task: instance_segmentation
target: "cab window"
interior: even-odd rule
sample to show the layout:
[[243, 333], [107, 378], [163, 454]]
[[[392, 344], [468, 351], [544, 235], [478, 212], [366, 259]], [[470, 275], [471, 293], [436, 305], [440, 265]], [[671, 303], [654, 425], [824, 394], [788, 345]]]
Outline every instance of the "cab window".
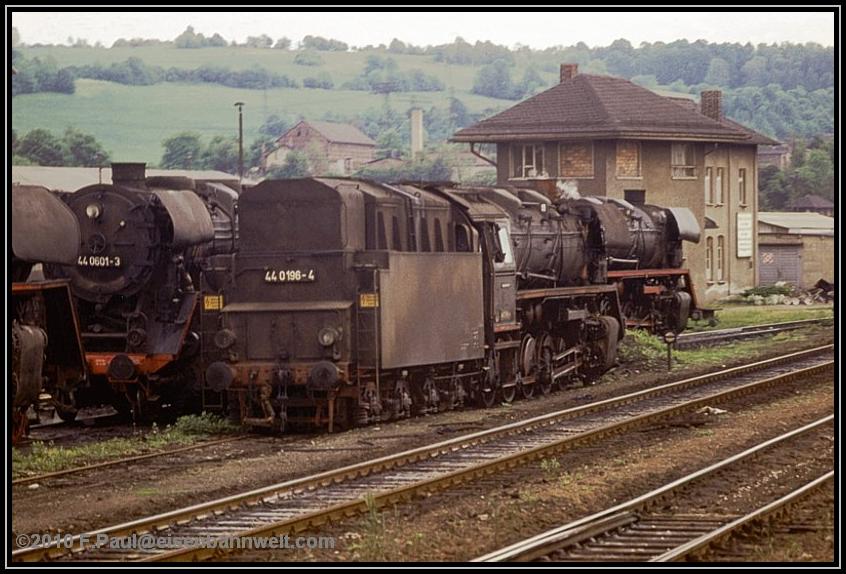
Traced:
[[495, 268], [506, 268], [514, 265], [514, 261], [512, 245], [508, 228], [508, 224], [505, 222], [498, 222], [498, 235], [500, 246], [504, 255], [504, 260], [495, 264]]

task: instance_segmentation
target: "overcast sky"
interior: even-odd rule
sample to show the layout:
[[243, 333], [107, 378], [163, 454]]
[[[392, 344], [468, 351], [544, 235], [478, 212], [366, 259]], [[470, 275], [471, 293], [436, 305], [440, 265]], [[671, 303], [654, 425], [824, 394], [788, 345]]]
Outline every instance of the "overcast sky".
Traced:
[[727, 13], [713, 12], [669, 12], [649, 13], [623, 12], [533, 13], [341, 12], [326, 11], [286, 13], [260, 12], [136, 12], [13, 12], [12, 25], [17, 27], [24, 43], [64, 43], [69, 36], [86, 39], [92, 44], [98, 41], [109, 47], [115, 39], [134, 37], [172, 39], [190, 25], [203, 34], [219, 33], [227, 39], [242, 41], [249, 35], [266, 34], [276, 39], [285, 35], [296, 42], [306, 35], [319, 35], [342, 40], [353, 46], [388, 43], [395, 37], [418, 45], [448, 43], [458, 35], [468, 41], [487, 40], [510, 46], [522, 44], [537, 48], [584, 42], [590, 46], [604, 46], [619, 38], [626, 38], [636, 46], [641, 42], [705, 39], [712, 42], [770, 43], [787, 41], [797, 43], [814, 42], [832, 47], [834, 39], [834, 14], [818, 12]]

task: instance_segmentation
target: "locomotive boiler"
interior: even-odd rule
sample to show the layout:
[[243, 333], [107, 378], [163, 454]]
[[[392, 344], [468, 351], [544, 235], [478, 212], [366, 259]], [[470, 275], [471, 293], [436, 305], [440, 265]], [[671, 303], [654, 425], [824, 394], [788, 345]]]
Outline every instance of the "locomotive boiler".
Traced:
[[91, 400], [109, 396], [116, 407], [137, 417], [152, 414], [167, 405], [181, 411], [196, 385], [201, 335], [200, 286], [212, 294], [222, 287], [226, 256], [233, 251], [235, 239], [235, 191], [219, 184], [198, 182], [184, 177], [146, 177], [144, 164], [116, 164], [112, 165], [112, 184], [95, 184], [62, 196], [80, 223], [81, 235], [74, 264], [48, 266], [50, 276], [68, 279], [78, 304], [86, 360], [91, 377], [98, 389]]
[[13, 415], [13, 443], [21, 439], [27, 431], [27, 410], [46, 395], [59, 416], [67, 420], [75, 417], [74, 394], [84, 378], [85, 370], [77, 317], [67, 281], [28, 280], [34, 265], [40, 263], [68, 264], [76, 261], [79, 227], [73, 214], [58, 198], [43, 187], [12, 185], [12, 258], [11, 262], [12, 290], [9, 313], [12, 346], [10, 387]]
[[560, 206], [526, 190], [446, 186], [392, 185], [359, 180], [319, 178], [264, 182], [239, 197], [240, 239], [219, 330], [213, 338], [221, 357], [206, 367], [206, 385], [229, 393], [237, 417], [247, 425], [281, 430], [292, 424], [336, 428], [453, 408], [472, 403], [484, 405], [547, 393], [563, 383], [596, 377], [613, 365], [625, 327], [617, 287], [607, 283], [607, 206], [588, 201]]
[[[649, 327], [653, 332], [682, 331], [696, 306], [688, 271], [680, 268], [683, 261], [683, 241], [699, 242], [701, 229], [690, 209], [647, 205], [636, 206], [623, 200], [601, 197], [573, 197], [553, 202], [544, 195], [529, 189], [513, 189], [513, 194], [524, 199], [522, 207], [514, 211], [512, 230], [519, 282], [524, 288], [591, 283], [607, 283], [617, 286], [628, 326]], [[555, 210], [560, 217], [543, 216], [547, 210]]]

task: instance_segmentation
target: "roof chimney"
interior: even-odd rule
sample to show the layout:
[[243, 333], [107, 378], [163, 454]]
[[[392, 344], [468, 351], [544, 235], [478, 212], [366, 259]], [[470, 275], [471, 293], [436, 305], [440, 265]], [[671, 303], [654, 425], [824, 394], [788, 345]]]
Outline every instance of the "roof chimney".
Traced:
[[418, 108], [412, 108], [410, 113], [411, 129], [411, 155], [412, 159], [423, 152], [424, 146], [423, 115], [422, 109]]
[[111, 164], [112, 182], [116, 185], [124, 185], [132, 187], [145, 187], [145, 175], [146, 163], [124, 162], [114, 162]]
[[560, 82], [574, 78], [578, 73], [578, 64], [567, 64], [565, 63], [560, 65]]
[[707, 90], [701, 92], [700, 101], [700, 108], [702, 114], [718, 122], [722, 120], [721, 99], [722, 94], [720, 90]]

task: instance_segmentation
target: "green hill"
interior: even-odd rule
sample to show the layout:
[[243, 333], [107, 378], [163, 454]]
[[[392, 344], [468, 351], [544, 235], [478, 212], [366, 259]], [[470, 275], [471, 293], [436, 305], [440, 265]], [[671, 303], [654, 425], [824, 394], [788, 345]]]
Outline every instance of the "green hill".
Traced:
[[[161, 46], [101, 49], [54, 46], [19, 50], [26, 58], [42, 58], [60, 67], [120, 63], [131, 57], [141, 58], [148, 65], [194, 69], [204, 65], [213, 65], [238, 70], [259, 66], [300, 81], [323, 71], [330, 74], [336, 86], [334, 90], [281, 88], [262, 90], [238, 89], [212, 84], [161, 83], [148, 86], [138, 86], [78, 78], [73, 95], [45, 92], [18, 95], [12, 101], [12, 125], [19, 135], [39, 127], [59, 134], [70, 125], [95, 136], [111, 154], [113, 160], [143, 160], [155, 165], [162, 157], [162, 139], [181, 131], [197, 131], [207, 140], [215, 135], [237, 134], [237, 119], [233, 105], [237, 101], [244, 101], [245, 143], [249, 143], [258, 136], [258, 129], [269, 115], [292, 115], [318, 120], [329, 113], [336, 117], [352, 119], [366, 110], [384, 105], [385, 96], [370, 92], [336, 89], [360, 74], [370, 52], [319, 52], [324, 64], [317, 66], [296, 65], [293, 61], [298, 51], [240, 48], [179, 49]], [[435, 62], [430, 56], [392, 55], [400, 70], [419, 69], [442, 80], [447, 89], [436, 92], [400, 92], [389, 95], [390, 105], [401, 112], [414, 105], [447, 108], [450, 96], [458, 97], [471, 112], [504, 108], [512, 102], [477, 95], [470, 92], [478, 67]], [[546, 73], [546, 78], [551, 84], [553, 74]]]

